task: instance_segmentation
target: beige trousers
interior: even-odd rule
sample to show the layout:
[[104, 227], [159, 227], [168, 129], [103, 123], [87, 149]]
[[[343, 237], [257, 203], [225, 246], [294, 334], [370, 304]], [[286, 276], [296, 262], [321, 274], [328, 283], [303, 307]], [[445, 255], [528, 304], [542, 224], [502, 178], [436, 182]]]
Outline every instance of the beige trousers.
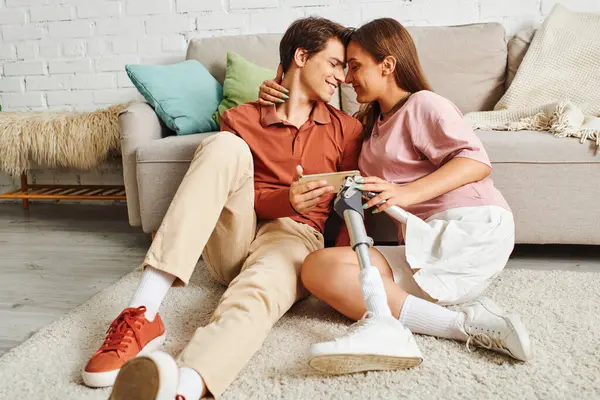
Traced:
[[222, 132], [204, 140], [196, 151], [194, 158], [165, 216], [145, 259], [145, 264], [177, 276], [176, 285], [187, 284], [201, 254], [213, 276], [227, 287], [208, 325], [197, 329], [189, 343], [179, 356], [180, 364], [194, 369], [202, 376], [209, 391], [216, 397], [224, 391], [263, 343], [274, 323], [299, 299], [307, 295], [298, 278], [302, 262], [310, 252], [323, 248], [323, 236], [310, 226], [285, 218], [257, 223], [254, 208], [253, 162], [249, 148], [243, 140], [228, 132]]

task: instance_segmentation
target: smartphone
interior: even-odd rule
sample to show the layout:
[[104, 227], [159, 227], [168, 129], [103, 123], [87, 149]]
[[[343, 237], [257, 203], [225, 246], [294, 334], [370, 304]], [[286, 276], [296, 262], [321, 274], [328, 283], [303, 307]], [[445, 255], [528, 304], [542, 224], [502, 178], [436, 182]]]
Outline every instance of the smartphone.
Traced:
[[342, 187], [346, 177], [360, 176], [360, 171], [356, 170], [350, 171], [343, 171], [331, 173], [314, 174], [308, 175], [304, 175], [299, 178], [299, 184], [302, 184], [315, 181], [326, 180], [328, 184], [334, 187], [334, 190], [337, 194]]

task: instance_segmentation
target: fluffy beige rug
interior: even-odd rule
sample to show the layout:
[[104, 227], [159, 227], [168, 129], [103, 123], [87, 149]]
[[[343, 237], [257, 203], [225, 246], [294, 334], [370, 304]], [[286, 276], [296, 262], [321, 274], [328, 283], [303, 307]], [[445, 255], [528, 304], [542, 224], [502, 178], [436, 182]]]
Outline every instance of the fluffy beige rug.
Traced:
[[[435, 399], [600, 399], [600, 335], [598, 331], [600, 317], [600, 273], [556, 271], [539, 271], [507, 269], [487, 293], [504, 307], [521, 313], [530, 330], [535, 347], [536, 360], [528, 364], [515, 363], [501, 356], [483, 351], [469, 352], [463, 344], [421, 336], [416, 338], [426, 359], [421, 366], [411, 371], [379, 372], [338, 377], [326, 377], [312, 371], [306, 366], [305, 351], [311, 343], [328, 339], [342, 331], [351, 322], [338, 315], [322, 303], [310, 298], [298, 304], [275, 327], [263, 346], [224, 395], [225, 399]], [[107, 325], [128, 300], [137, 283], [140, 273], [135, 271], [8, 353], [0, 359], [0, 399], [107, 399], [108, 389], [89, 389], [81, 385], [80, 368], [101, 342]], [[200, 264], [190, 287], [172, 289], [161, 311], [170, 334], [164, 349], [171, 353], [178, 353], [196, 326], [206, 323], [223, 289], [209, 278], [204, 267]]]
[[30, 169], [30, 161], [48, 168], [64, 167], [85, 170], [98, 166], [113, 152], [118, 152], [120, 148], [120, 133], [118, 113], [127, 107], [129, 103], [112, 106], [106, 109], [101, 109], [91, 112], [0, 112], [0, 170], [16, 177]]

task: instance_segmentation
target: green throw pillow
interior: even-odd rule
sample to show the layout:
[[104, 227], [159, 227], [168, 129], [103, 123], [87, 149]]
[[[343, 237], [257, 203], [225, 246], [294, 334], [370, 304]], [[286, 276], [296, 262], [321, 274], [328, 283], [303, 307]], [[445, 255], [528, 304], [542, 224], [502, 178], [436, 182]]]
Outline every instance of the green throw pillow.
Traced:
[[126, 72], [135, 86], [153, 108], [161, 120], [178, 135], [184, 135], [203, 132], [218, 131], [218, 124], [213, 120], [212, 115], [223, 98], [223, 89], [221, 85], [198, 60], [187, 60], [182, 62], [170, 65], [137, 65], [129, 64], [125, 66]]
[[250, 62], [241, 56], [232, 52], [228, 52], [227, 56], [226, 75], [223, 86], [223, 99], [213, 117], [216, 122], [220, 124], [220, 116], [229, 109], [248, 102], [257, 101], [259, 88], [264, 81], [275, 77], [277, 71], [262, 67]]

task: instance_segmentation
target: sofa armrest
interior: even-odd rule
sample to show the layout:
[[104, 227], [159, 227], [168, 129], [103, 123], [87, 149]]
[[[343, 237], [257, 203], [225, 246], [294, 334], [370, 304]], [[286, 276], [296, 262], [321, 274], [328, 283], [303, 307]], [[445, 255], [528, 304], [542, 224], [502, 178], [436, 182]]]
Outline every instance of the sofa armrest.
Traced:
[[127, 199], [127, 203], [129, 222], [131, 226], [141, 226], [141, 221], [138, 186], [137, 179], [137, 167], [136, 156], [138, 148], [147, 143], [169, 135], [170, 131], [160, 120], [150, 105], [142, 102], [143, 103], [135, 103], [119, 113], [119, 117], [121, 137], [121, 146], [124, 182]]

